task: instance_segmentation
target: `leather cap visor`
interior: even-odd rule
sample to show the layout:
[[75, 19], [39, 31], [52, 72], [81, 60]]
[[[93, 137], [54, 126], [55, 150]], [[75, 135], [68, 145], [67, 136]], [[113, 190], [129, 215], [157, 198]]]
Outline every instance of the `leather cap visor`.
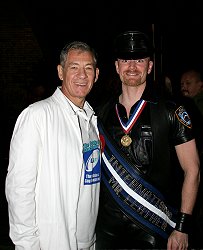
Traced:
[[141, 32], [137, 31], [128, 31], [121, 34], [116, 38], [114, 47], [115, 49], [115, 55], [116, 59], [124, 59], [128, 60], [132, 59], [141, 59], [152, 56], [152, 48], [151, 44], [147, 35]]

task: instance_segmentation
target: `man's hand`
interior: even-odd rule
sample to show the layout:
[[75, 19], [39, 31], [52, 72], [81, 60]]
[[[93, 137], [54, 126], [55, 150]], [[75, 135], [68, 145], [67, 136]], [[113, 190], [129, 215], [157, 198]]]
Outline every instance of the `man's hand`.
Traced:
[[188, 249], [188, 234], [182, 233], [178, 231], [174, 230], [170, 236], [168, 240], [167, 246], [167, 250], [184, 250]]

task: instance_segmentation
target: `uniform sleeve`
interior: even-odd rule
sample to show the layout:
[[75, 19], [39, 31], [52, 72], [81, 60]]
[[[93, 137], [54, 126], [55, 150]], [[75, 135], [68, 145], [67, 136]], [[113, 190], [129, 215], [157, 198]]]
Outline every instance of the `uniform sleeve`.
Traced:
[[37, 173], [40, 161], [41, 147], [41, 139], [38, 126], [36, 120], [35, 115], [33, 115], [32, 108], [29, 107], [21, 113], [16, 122], [10, 145], [9, 160], [8, 172], [6, 178], [6, 184], [5, 186], [6, 196], [8, 203], [9, 216], [10, 236], [13, 242], [16, 246], [15, 250], [24, 250], [22, 249], [31, 250], [39, 250], [38, 230], [36, 222], [36, 215], [35, 192]]
[[175, 146], [186, 142], [191, 140], [194, 139], [194, 136], [192, 128], [192, 122], [190, 117], [187, 111], [184, 106], [177, 106], [173, 111], [171, 110], [170, 118], [172, 122], [172, 131], [173, 137], [172, 139]]

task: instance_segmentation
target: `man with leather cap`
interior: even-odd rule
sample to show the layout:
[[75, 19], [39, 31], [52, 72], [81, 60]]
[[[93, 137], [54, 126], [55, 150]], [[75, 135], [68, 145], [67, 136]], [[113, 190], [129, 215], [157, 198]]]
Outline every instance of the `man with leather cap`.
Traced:
[[[115, 68], [121, 80], [122, 90], [119, 96], [114, 97], [98, 109], [98, 122], [102, 147], [102, 183], [100, 197], [100, 205], [97, 226], [97, 238], [96, 249], [174, 249], [187, 249], [190, 243], [189, 238], [192, 221], [192, 214], [196, 199], [199, 182], [199, 160], [190, 118], [184, 107], [172, 100], [166, 100], [156, 89], [150, 81], [148, 76], [152, 72], [153, 64], [152, 57], [153, 49], [149, 38], [146, 34], [139, 31], [127, 31], [116, 37], [114, 47], [115, 51]], [[170, 151], [175, 148], [184, 176], [181, 190], [177, 189], [176, 169], [170, 164]]]

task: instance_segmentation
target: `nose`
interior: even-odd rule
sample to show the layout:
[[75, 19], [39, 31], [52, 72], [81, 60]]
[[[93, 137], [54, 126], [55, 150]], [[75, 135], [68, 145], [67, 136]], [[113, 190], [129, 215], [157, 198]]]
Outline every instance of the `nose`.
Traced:
[[86, 70], [84, 68], [80, 68], [78, 71], [78, 76], [81, 78], [86, 78], [87, 76]]
[[184, 82], [181, 82], [181, 89], [184, 89], [186, 85], [185, 86]]
[[132, 68], [136, 68], [137, 66], [137, 64], [135, 60], [130, 60], [129, 63], [129, 67]]

